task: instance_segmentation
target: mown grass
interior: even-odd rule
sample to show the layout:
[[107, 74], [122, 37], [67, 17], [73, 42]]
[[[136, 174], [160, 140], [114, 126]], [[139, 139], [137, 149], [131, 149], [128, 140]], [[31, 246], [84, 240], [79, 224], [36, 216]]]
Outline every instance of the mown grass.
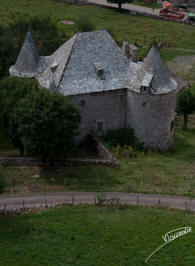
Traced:
[[58, 1], [48, 0], [16, 0], [8, 1], [0, 0], [0, 20], [1, 24], [7, 24], [19, 19], [23, 19], [30, 20], [30, 16], [47, 16], [49, 15], [58, 23], [59, 31], [65, 33], [70, 37], [74, 34], [74, 25], [65, 25], [59, 22], [62, 20], [69, 20], [74, 21], [78, 16], [82, 16], [91, 20], [97, 30], [101, 30], [106, 29], [111, 30], [117, 42], [121, 45], [124, 40], [131, 42], [135, 42], [143, 44], [145, 34], [145, 43], [148, 44], [153, 41], [153, 35], [157, 36], [158, 41], [164, 42], [168, 45], [174, 48], [176, 47], [180, 48], [193, 49], [195, 48], [195, 28], [190, 26], [174, 22], [169, 22], [148, 18], [141, 16], [135, 16], [123, 13], [113, 10], [90, 5], [83, 6], [66, 4]]
[[13, 265], [17, 266], [28, 265], [76, 265], [80, 266], [97, 265], [129, 265], [136, 266], [145, 265], [144, 262], [148, 256], [164, 242], [161, 236], [172, 230], [183, 227], [188, 226], [192, 227], [192, 232], [182, 236], [169, 243], [163, 247], [152, 256], [147, 263], [148, 265], [169, 266], [187, 266], [195, 264], [195, 244], [194, 239], [195, 215], [191, 213], [182, 212], [164, 209], [159, 209], [139, 207], [122, 207], [117, 211], [112, 209], [100, 208], [90, 206], [78, 207], [62, 207], [47, 211], [37, 211], [34, 213], [0, 217], [0, 233], [1, 237], [0, 246], [0, 265]]
[[[53, 168], [47, 171], [39, 167], [0, 167], [7, 181], [7, 187], [4, 193], [8, 193], [13, 190], [14, 193], [31, 192], [75, 190], [98, 191], [118, 191], [171, 194], [195, 196], [195, 166], [194, 162], [195, 154], [195, 115], [191, 115], [189, 123], [189, 130], [185, 132], [181, 130], [182, 126], [182, 117], [178, 116], [176, 120], [175, 147], [173, 151], [162, 153], [151, 152], [146, 154], [139, 152], [136, 158], [129, 159], [125, 151], [119, 154], [115, 154], [120, 163], [120, 169], [116, 169], [100, 166], [70, 167]], [[143, 37], [145, 33], [145, 37], [146, 45], [152, 41], [154, 34], [157, 34], [159, 40], [168, 44], [173, 48], [177, 47], [191, 49], [195, 49], [195, 28], [177, 23], [160, 21], [139, 16], [132, 16], [128, 14], [120, 13], [109, 9], [91, 6], [82, 6], [70, 5], [50, 0], [29, 0], [28, 2], [23, 0], [12, 0], [12, 5], [7, 1], [0, 1], [0, 22], [5, 24], [18, 19], [30, 19], [31, 16], [42, 16], [51, 15], [54, 20], [58, 23], [59, 31], [64, 32], [69, 36], [74, 35], [74, 26], [60, 23], [61, 20], [74, 20], [81, 15], [87, 17], [96, 25], [96, 29], [111, 29], [115, 39], [120, 43], [124, 40], [131, 42], [137, 42], [143, 44]], [[11, 145], [7, 141], [1, 129], [0, 142], [0, 156], [11, 156], [18, 155], [18, 151]], [[161, 54], [165, 62], [179, 55], [188, 55], [194, 52], [180, 51], [172, 49], [162, 49]], [[190, 76], [193, 80], [195, 74], [191, 73]], [[35, 174], [40, 177], [34, 178]]]
[[154, 2], [151, 4], [147, 4], [144, 0], [138, 1], [140, 0], [136, 0], [131, 4], [141, 6], [149, 8], [159, 9], [162, 8], [162, 4], [156, 3], [158, 2]]

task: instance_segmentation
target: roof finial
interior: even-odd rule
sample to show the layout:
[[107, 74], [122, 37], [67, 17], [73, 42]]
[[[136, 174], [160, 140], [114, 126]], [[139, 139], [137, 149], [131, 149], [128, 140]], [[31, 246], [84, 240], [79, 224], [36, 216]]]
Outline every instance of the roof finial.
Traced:
[[154, 34], [153, 45], [156, 46], [156, 36]]
[[28, 32], [31, 32], [32, 26], [32, 24], [30, 20], [28, 27]]

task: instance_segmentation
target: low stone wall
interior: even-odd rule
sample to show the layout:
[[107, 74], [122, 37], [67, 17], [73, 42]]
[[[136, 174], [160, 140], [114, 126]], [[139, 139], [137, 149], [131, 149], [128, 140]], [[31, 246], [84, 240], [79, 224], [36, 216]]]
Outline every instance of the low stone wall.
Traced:
[[[95, 159], [87, 159], [89, 158], [83, 159], [73, 159], [75, 158], [67, 159], [62, 159], [54, 160], [51, 165], [58, 166], [74, 166], [95, 165], [102, 165], [109, 166], [114, 168], [119, 167], [119, 163], [115, 160], [113, 156], [106, 148], [96, 137], [92, 136], [89, 137], [89, 138], [92, 144], [93, 142], [93, 148], [97, 153], [97, 155], [101, 158]], [[5, 165], [26, 166], [42, 166], [45, 164], [43, 160], [40, 160], [36, 158], [30, 157], [0, 157], [0, 165]]]
[[[52, 162], [52, 165], [57, 166], [75, 166], [94, 165], [102, 165], [114, 167], [119, 167], [119, 163], [116, 160], [112, 159], [70, 159], [68, 160], [57, 160]], [[24, 158], [16, 157], [8, 157], [2, 158], [1, 156], [0, 161], [0, 165], [6, 165], [25, 166], [43, 166], [44, 164], [44, 162], [35, 158], [23, 157]]]
[[89, 134], [86, 138], [86, 142], [89, 146], [93, 152], [97, 153], [97, 154], [101, 159], [108, 160], [114, 160], [114, 158], [110, 151], [103, 145], [104, 144], [100, 142], [98, 138], [91, 134]]

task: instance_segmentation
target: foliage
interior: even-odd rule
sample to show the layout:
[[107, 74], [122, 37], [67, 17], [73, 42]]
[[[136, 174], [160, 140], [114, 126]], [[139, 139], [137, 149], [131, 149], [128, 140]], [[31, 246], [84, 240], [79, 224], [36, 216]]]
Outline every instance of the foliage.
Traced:
[[51, 93], [45, 89], [41, 89], [37, 92], [33, 92], [25, 97], [24, 99], [20, 100], [13, 110], [9, 127], [14, 129], [18, 125], [17, 134], [21, 135], [21, 140], [24, 146], [26, 153], [33, 156], [37, 156], [48, 160], [48, 163], [56, 157], [65, 155], [72, 148], [73, 138], [76, 135], [80, 120], [80, 114], [78, 109], [66, 97], [59, 93]]
[[78, 17], [75, 21], [75, 31], [78, 32], [88, 32], [93, 31], [95, 27], [94, 26], [90, 20], [87, 17], [82, 16]]
[[29, 26], [29, 22], [31, 22], [31, 31], [35, 41], [37, 49], [40, 55], [50, 55], [53, 51], [59, 47], [62, 41], [58, 33], [56, 22], [55, 24], [50, 17], [33, 17], [31, 18], [24, 18], [11, 23], [7, 26], [0, 26], [0, 78], [4, 77], [9, 75], [9, 67], [15, 63], [20, 50], [22, 46], [28, 30]]
[[38, 89], [38, 85], [36, 81], [35, 80], [31, 80], [24, 78], [11, 77], [11, 78], [7, 77], [1, 80], [0, 81], [0, 99], [1, 111], [2, 123], [5, 129], [6, 134], [8, 138], [15, 147], [19, 147], [20, 149], [21, 155], [23, 155], [23, 146], [21, 142], [20, 135], [18, 135], [18, 131], [17, 130], [18, 125], [16, 122], [14, 127], [10, 127], [10, 120], [12, 119], [13, 109], [20, 99], [23, 99], [25, 96], [33, 91], [37, 91]]
[[134, 147], [136, 150], [136, 148], [139, 149], [141, 148], [141, 143], [140, 145], [136, 139], [135, 140], [134, 134], [134, 130], [131, 128], [122, 128], [124, 129], [114, 130], [109, 130], [106, 136], [102, 137], [103, 141], [107, 143], [108, 145], [112, 147], [116, 147], [118, 145], [123, 147], [126, 145], [130, 145]]
[[114, 4], [118, 4], [120, 10], [122, 8], [122, 4], [129, 3], [131, 3], [135, 1], [133, 0], [107, 0], [108, 3]]
[[185, 130], [187, 129], [188, 119], [188, 115], [193, 113], [195, 110], [195, 96], [191, 91], [189, 88], [185, 88], [179, 93], [178, 97], [177, 106], [177, 110], [181, 113], [183, 113], [184, 117], [184, 124], [183, 129]]

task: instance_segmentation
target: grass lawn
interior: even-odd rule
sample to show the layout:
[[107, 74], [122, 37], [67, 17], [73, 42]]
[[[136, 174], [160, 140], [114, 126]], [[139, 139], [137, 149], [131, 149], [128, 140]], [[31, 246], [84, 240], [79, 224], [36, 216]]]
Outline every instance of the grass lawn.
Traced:
[[148, 4], [144, 1], [146, 0], [140, 0], [142, 1], [136, 0], [131, 4], [135, 5], [147, 7], [149, 8], [160, 9], [162, 8], [162, 4], [156, 3], [158, 2], [153, 2], [152, 4]]
[[91, 20], [97, 30], [101, 30], [106, 29], [111, 30], [116, 41], [121, 45], [124, 40], [131, 42], [135, 42], [143, 44], [145, 34], [146, 45], [153, 41], [153, 36], [156, 35], [158, 40], [166, 43], [173, 48], [178, 47], [178, 48], [195, 49], [195, 27], [174, 22], [168, 22], [141, 16], [136, 16], [123, 13], [113, 10], [90, 5], [83, 6], [67, 4], [58, 1], [50, 0], [12, 0], [10, 5], [10, 1], [0, 0], [0, 24], [6, 24], [18, 19], [23, 19], [30, 20], [30, 16], [45, 16], [50, 15], [58, 23], [59, 31], [63, 33], [65, 32], [68, 37], [71, 37], [74, 33], [74, 25], [65, 25], [59, 22], [62, 20], [69, 20], [74, 21], [78, 16], [82, 16]]
[[[115, 150], [115, 155], [120, 164], [120, 170], [102, 166], [63, 167], [52, 168], [47, 171], [40, 167], [14, 166], [2, 166], [0, 167], [7, 181], [7, 187], [4, 192], [9, 194], [14, 184], [14, 193], [22, 193], [54, 191], [69, 191], [73, 190], [80, 191], [117, 191], [132, 192], [155, 193], [178, 195], [185, 195], [195, 197], [195, 115], [191, 115], [189, 122], [189, 129], [186, 133], [182, 129], [183, 118], [179, 115], [176, 120], [175, 143], [175, 148], [171, 151], [162, 153], [158, 152], [150, 152], [146, 154], [142, 152], [137, 152], [137, 157], [129, 159], [128, 154], [125, 150], [119, 153]], [[36, 174], [40, 177], [35, 178]]]
[[36, 211], [35, 213], [5, 216], [0, 216], [0, 233], [1, 237], [0, 246], [0, 265], [11, 265], [20, 266], [27, 265], [76, 265], [80, 266], [95, 265], [99, 266], [102, 265], [129, 265], [136, 266], [145, 265], [144, 261], [152, 252], [165, 242], [161, 236], [172, 230], [188, 226], [192, 227], [192, 231], [182, 236], [167, 244], [158, 251], [148, 260], [147, 265], [170, 266], [176, 265], [181, 266], [195, 265], [195, 237], [194, 233], [195, 221], [195, 214], [164, 209], [159, 209], [139, 207], [127, 207], [123, 206], [117, 211], [110, 209], [88, 206], [78, 207], [63, 207], [57, 208], [47, 211]]

